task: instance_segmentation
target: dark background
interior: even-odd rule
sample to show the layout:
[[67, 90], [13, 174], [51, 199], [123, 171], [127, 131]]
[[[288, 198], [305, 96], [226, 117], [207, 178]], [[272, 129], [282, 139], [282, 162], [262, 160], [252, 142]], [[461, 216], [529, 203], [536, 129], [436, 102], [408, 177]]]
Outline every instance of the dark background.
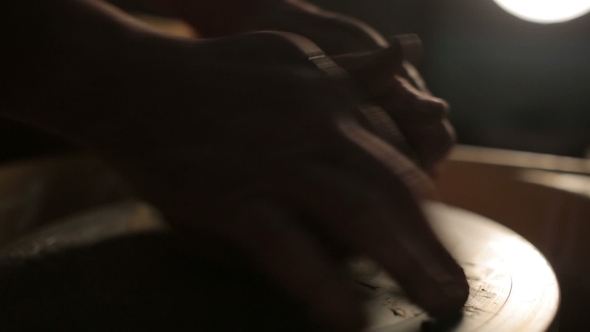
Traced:
[[369, 23], [386, 35], [415, 32], [420, 34], [425, 44], [426, 57], [420, 68], [433, 92], [451, 103], [452, 117], [461, 143], [467, 144], [583, 157], [590, 143], [590, 14], [565, 23], [545, 25], [524, 21], [504, 11], [491, 0], [313, 0], [324, 7], [352, 15]]

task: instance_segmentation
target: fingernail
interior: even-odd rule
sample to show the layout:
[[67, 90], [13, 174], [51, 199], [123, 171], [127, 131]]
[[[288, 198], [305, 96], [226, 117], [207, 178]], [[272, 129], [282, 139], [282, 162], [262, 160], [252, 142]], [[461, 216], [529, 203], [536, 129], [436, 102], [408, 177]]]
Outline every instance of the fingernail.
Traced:
[[467, 300], [469, 296], [469, 286], [466, 281], [459, 280], [455, 280], [449, 283], [445, 283], [440, 289], [445, 298], [443, 303], [446, 305], [439, 307], [437, 311], [432, 313], [436, 318], [444, 318], [455, 315], [461, 311]]
[[443, 291], [448, 298], [453, 300], [453, 303], [458, 303], [458, 306], [462, 306], [468, 298], [469, 294], [469, 286], [466, 282], [458, 281], [454, 281], [453, 283], [445, 285], [445, 287], [443, 287]]

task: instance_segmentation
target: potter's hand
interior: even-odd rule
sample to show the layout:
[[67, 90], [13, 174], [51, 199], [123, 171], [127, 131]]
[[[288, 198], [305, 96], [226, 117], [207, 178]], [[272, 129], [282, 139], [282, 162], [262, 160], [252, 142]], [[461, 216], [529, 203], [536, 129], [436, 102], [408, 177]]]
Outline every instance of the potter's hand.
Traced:
[[203, 42], [169, 38], [134, 24], [126, 15], [100, 2], [79, 0], [1, 2], [8, 18], [4, 36], [10, 61], [3, 63], [4, 89], [0, 89], [2, 115], [56, 131], [96, 151], [127, 177], [140, 195], [160, 209], [170, 223], [189, 237], [209, 238], [209, 252], [225, 245], [309, 311], [313, 317], [339, 330], [356, 330], [362, 326], [362, 312], [345, 278], [339, 276], [339, 261], [331, 253], [369, 256], [400, 282], [413, 300], [437, 317], [460, 310], [469, 292], [463, 272], [432, 233], [418, 205], [421, 194], [429, 184], [423, 173], [393, 147], [357, 122], [369, 108], [379, 113], [378, 107], [362, 103], [349, 77], [310, 42], [293, 35], [266, 33]]
[[[305, 37], [317, 45], [341, 66], [351, 73], [357, 84], [364, 91], [366, 100], [380, 105], [387, 115], [371, 116], [383, 123], [373, 123], [366, 128], [375, 131], [376, 125], [389, 132], [387, 140], [419, 164], [423, 169], [430, 171], [446, 156], [455, 141], [454, 132], [447, 118], [448, 108], [447, 104], [429, 93], [418, 73], [408, 60], [417, 60], [421, 46], [416, 38], [405, 38], [388, 41], [368, 25], [354, 18], [325, 10], [301, 0], [149, 0], [160, 4], [191, 24], [206, 38], [216, 38], [249, 31], [272, 30], [291, 32]], [[376, 133], [383, 136], [383, 130], [378, 129]], [[395, 125], [389, 124], [392, 118]]]
[[[422, 52], [420, 40], [415, 36], [402, 36], [386, 39], [371, 27], [356, 19], [340, 14], [326, 11], [300, 0], [287, 0], [281, 1], [271, 0], [266, 2], [263, 13], [263, 26], [267, 28], [293, 32], [308, 38], [318, 45], [342, 67], [351, 74], [355, 82], [365, 94], [363, 98], [379, 105], [400, 129], [405, 139], [396, 136], [389, 140], [407, 155], [419, 163], [425, 170], [430, 171], [447, 155], [455, 141], [454, 131], [448, 119], [448, 106], [446, 102], [433, 96], [426, 87], [418, 72], [409, 61], [418, 61]], [[368, 127], [373, 131], [375, 126], [383, 126], [383, 124], [375, 123]], [[380, 121], [388, 122], [386, 118], [382, 116]]]
[[432, 233], [419, 206], [419, 199], [430, 189], [428, 179], [413, 163], [378, 136], [363, 127], [357, 120], [364, 111], [378, 110], [377, 106], [362, 103], [347, 75], [310, 42], [297, 36], [278, 33], [257, 33], [231, 38], [194, 43], [194, 51], [178, 57], [176, 63], [152, 65], [148, 75], [132, 72], [119, 94], [126, 99], [114, 120], [122, 130], [109, 133], [119, 139], [99, 143], [101, 151], [128, 177], [143, 196], [163, 211], [167, 220], [186, 234], [198, 234], [225, 244], [241, 254], [276, 285], [309, 310], [312, 316], [340, 330], [356, 330], [362, 326], [361, 309], [345, 278], [339, 275], [339, 261], [330, 254], [336, 246], [339, 252], [370, 257], [401, 283], [414, 301], [436, 316], [443, 316], [460, 309], [466, 299], [468, 290], [463, 272]]
[[[414, 67], [404, 59], [408, 49], [420, 42], [416, 37], [403, 37], [392, 38], [388, 47], [380, 50], [341, 55], [333, 57], [334, 61], [346, 68], [364, 93], [364, 98], [378, 104], [401, 131], [405, 140], [394, 137], [388, 141], [396, 146], [419, 165], [427, 171], [434, 171], [435, 166], [448, 154], [455, 141], [454, 131], [447, 117], [449, 110], [448, 104], [444, 100], [434, 97], [428, 90]], [[407, 39], [414, 40], [413, 45], [406, 45]], [[376, 123], [372, 126], [378, 128], [380, 124]]]

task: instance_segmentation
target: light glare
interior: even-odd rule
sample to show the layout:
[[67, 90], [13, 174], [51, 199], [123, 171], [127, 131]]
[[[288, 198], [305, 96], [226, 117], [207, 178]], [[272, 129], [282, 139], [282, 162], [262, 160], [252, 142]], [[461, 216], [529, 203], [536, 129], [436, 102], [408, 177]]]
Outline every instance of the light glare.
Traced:
[[590, 0], [494, 0], [497, 4], [508, 12], [522, 19], [538, 23], [555, 23], [568, 21], [581, 16], [590, 12]]

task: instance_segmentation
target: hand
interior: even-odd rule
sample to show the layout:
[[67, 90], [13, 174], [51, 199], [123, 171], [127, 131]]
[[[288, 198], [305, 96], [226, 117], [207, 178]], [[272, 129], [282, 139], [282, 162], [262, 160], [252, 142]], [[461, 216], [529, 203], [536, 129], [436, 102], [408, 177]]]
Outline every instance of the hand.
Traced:
[[[390, 46], [382, 50], [334, 56], [333, 60], [347, 70], [365, 93], [365, 99], [373, 101], [382, 107], [400, 129], [406, 140], [395, 138], [388, 140], [397, 147], [424, 169], [432, 172], [437, 163], [443, 160], [452, 147], [455, 141], [455, 136], [453, 128], [447, 118], [449, 111], [448, 103], [431, 95], [415, 68], [403, 58], [407, 49], [419, 45], [419, 38], [402, 36], [391, 39]], [[408, 46], [408, 38], [413, 45]]]
[[[435, 316], [443, 316], [460, 310], [468, 295], [468, 287], [462, 270], [435, 237], [420, 209], [419, 198], [428, 191], [429, 181], [408, 159], [354, 120], [359, 109], [378, 107], [361, 104], [347, 75], [310, 42], [295, 35], [279, 33], [256, 33], [232, 38], [204, 42], [182, 41], [180, 52], [172, 46], [158, 47], [154, 61], [135, 62], [122, 67], [118, 73], [118, 93], [105, 120], [110, 126], [109, 135], [89, 142], [106, 156], [131, 182], [146, 199], [161, 209], [169, 222], [186, 234], [199, 234], [244, 256], [248, 262], [287, 294], [309, 310], [311, 316], [338, 330], [358, 330], [363, 326], [362, 311], [345, 278], [338, 273], [339, 261], [329, 254], [335, 246], [352, 255], [367, 255], [398, 280], [413, 300]], [[164, 53], [173, 55], [172, 59], [165, 58]]]
[[[359, 20], [336, 13], [326, 11], [300, 0], [286, 0], [282, 1], [270, 0], [266, 4], [262, 21], [264, 28], [293, 32], [308, 38], [318, 45], [342, 67], [350, 73], [357, 84], [364, 90], [366, 99], [380, 105], [402, 132], [405, 140], [399, 135], [389, 141], [428, 171], [432, 171], [436, 164], [446, 156], [455, 142], [454, 130], [447, 118], [449, 109], [447, 103], [440, 99], [433, 97], [426, 87], [417, 70], [412, 66], [411, 61], [418, 61], [422, 52], [420, 40], [415, 36], [402, 36], [388, 40], [384, 38], [376, 31]], [[395, 130], [392, 125], [386, 125], [390, 132]], [[379, 116], [383, 121], [387, 122], [384, 116]], [[372, 124], [380, 127], [384, 124]]]

